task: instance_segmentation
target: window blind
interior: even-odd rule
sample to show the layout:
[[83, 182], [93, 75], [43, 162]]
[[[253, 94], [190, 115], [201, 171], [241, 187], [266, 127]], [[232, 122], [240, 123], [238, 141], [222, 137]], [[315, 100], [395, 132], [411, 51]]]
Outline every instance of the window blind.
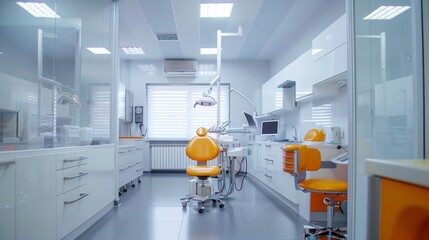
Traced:
[[[147, 116], [148, 121], [147, 126], [148, 130], [147, 137], [159, 139], [189, 139], [194, 136], [197, 128], [202, 127], [208, 128], [214, 125], [217, 119], [217, 106], [203, 106], [197, 105], [194, 109], [194, 104], [202, 95], [202, 93], [208, 91], [209, 85], [157, 85], [147, 84]], [[228, 117], [229, 101], [228, 97], [229, 85], [221, 85], [220, 104], [220, 121], [226, 121]], [[217, 88], [214, 86], [211, 95], [216, 99]]]
[[90, 94], [89, 115], [90, 121], [90, 125], [93, 130], [93, 138], [96, 140], [109, 140], [110, 138], [110, 103], [110, 85], [89, 85]]

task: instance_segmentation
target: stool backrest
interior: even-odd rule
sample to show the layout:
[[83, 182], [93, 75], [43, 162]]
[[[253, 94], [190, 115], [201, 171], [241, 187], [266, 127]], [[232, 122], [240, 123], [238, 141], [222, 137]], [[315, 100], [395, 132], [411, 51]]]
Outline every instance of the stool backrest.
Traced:
[[319, 150], [315, 148], [311, 148], [304, 144], [298, 145], [293, 144], [291, 145], [285, 145], [283, 148], [284, 152], [283, 165], [283, 171], [287, 172], [291, 174], [297, 174], [301, 171], [315, 171], [320, 169], [321, 165], [321, 155]]

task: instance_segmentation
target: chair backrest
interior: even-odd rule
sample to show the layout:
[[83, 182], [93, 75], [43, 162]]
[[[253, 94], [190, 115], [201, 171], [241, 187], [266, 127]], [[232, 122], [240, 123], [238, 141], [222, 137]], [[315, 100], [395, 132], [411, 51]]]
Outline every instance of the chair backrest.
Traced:
[[287, 172], [291, 174], [297, 174], [302, 171], [315, 171], [320, 169], [321, 165], [321, 155], [319, 150], [315, 148], [311, 148], [304, 144], [299, 145], [285, 145], [283, 148], [284, 152], [283, 167], [283, 171]]
[[289, 173], [294, 176], [295, 189], [299, 190], [303, 190], [298, 184], [306, 179], [306, 171], [315, 171], [321, 168], [321, 158], [320, 151], [315, 148], [310, 148], [303, 144], [301, 145], [285, 145], [283, 148], [284, 153], [283, 162], [283, 171]]
[[219, 153], [219, 148], [218, 144], [214, 140], [214, 139], [207, 135], [207, 129], [201, 127], [196, 130], [197, 135], [190, 140], [186, 148], [186, 153], [189, 158], [196, 161], [201, 162], [205, 162], [213, 159], [217, 157]]

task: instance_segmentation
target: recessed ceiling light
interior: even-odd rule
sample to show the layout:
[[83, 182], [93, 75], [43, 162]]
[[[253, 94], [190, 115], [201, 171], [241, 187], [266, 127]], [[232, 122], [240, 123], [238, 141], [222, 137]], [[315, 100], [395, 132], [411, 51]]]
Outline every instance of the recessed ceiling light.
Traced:
[[140, 47], [121, 47], [122, 51], [123, 50], [125, 54], [134, 55], [141, 55], [145, 54], [142, 48]]
[[55, 18], [60, 18], [60, 16], [56, 14], [56, 12], [52, 10], [49, 6], [44, 3], [32, 2], [17, 2], [17, 4], [23, 8], [35, 17]]
[[216, 55], [217, 53], [217, 48], [200, 48], [200, 54], [203, 55]]
[[402, 13], [411, 8], [409, 7], [411, 6], [381, 6], [375, 10], [371, 13], [362, 19], [367, 20], [388, 20], [392, 19]]
[[207, 3], [209, 4], [204, 3], [200, 5], [200, 17], [230, 17], [231, 11], [232, 11], [233, 3]]
[[110, 51], [109, 51], [105, 48], [86, 48], [90, 51], [95, 54], [111, 54]]

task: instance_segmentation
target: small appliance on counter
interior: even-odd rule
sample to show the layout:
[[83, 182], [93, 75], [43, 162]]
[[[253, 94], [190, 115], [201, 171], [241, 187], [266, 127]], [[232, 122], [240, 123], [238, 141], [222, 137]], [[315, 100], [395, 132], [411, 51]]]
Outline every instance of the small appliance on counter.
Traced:
[[58, 139], [58, 143], [62, 146], [79, 146], [80, 144], [80, 128], [79, 126], [69, 125], [65, 125], [58, 127], [58, 135], [57, 133]]
[[92, 128], [88, 127], [81, 127], [80, 130], [80, 145], [90, 145], [92, 143], [93, 137], [93, 133]]
[[325, 128], [325, 130], [326, 135], [325, 142], [327, 144], [340, 144], [341, 142], [341, 134], [340, 127], [329, 127]]

